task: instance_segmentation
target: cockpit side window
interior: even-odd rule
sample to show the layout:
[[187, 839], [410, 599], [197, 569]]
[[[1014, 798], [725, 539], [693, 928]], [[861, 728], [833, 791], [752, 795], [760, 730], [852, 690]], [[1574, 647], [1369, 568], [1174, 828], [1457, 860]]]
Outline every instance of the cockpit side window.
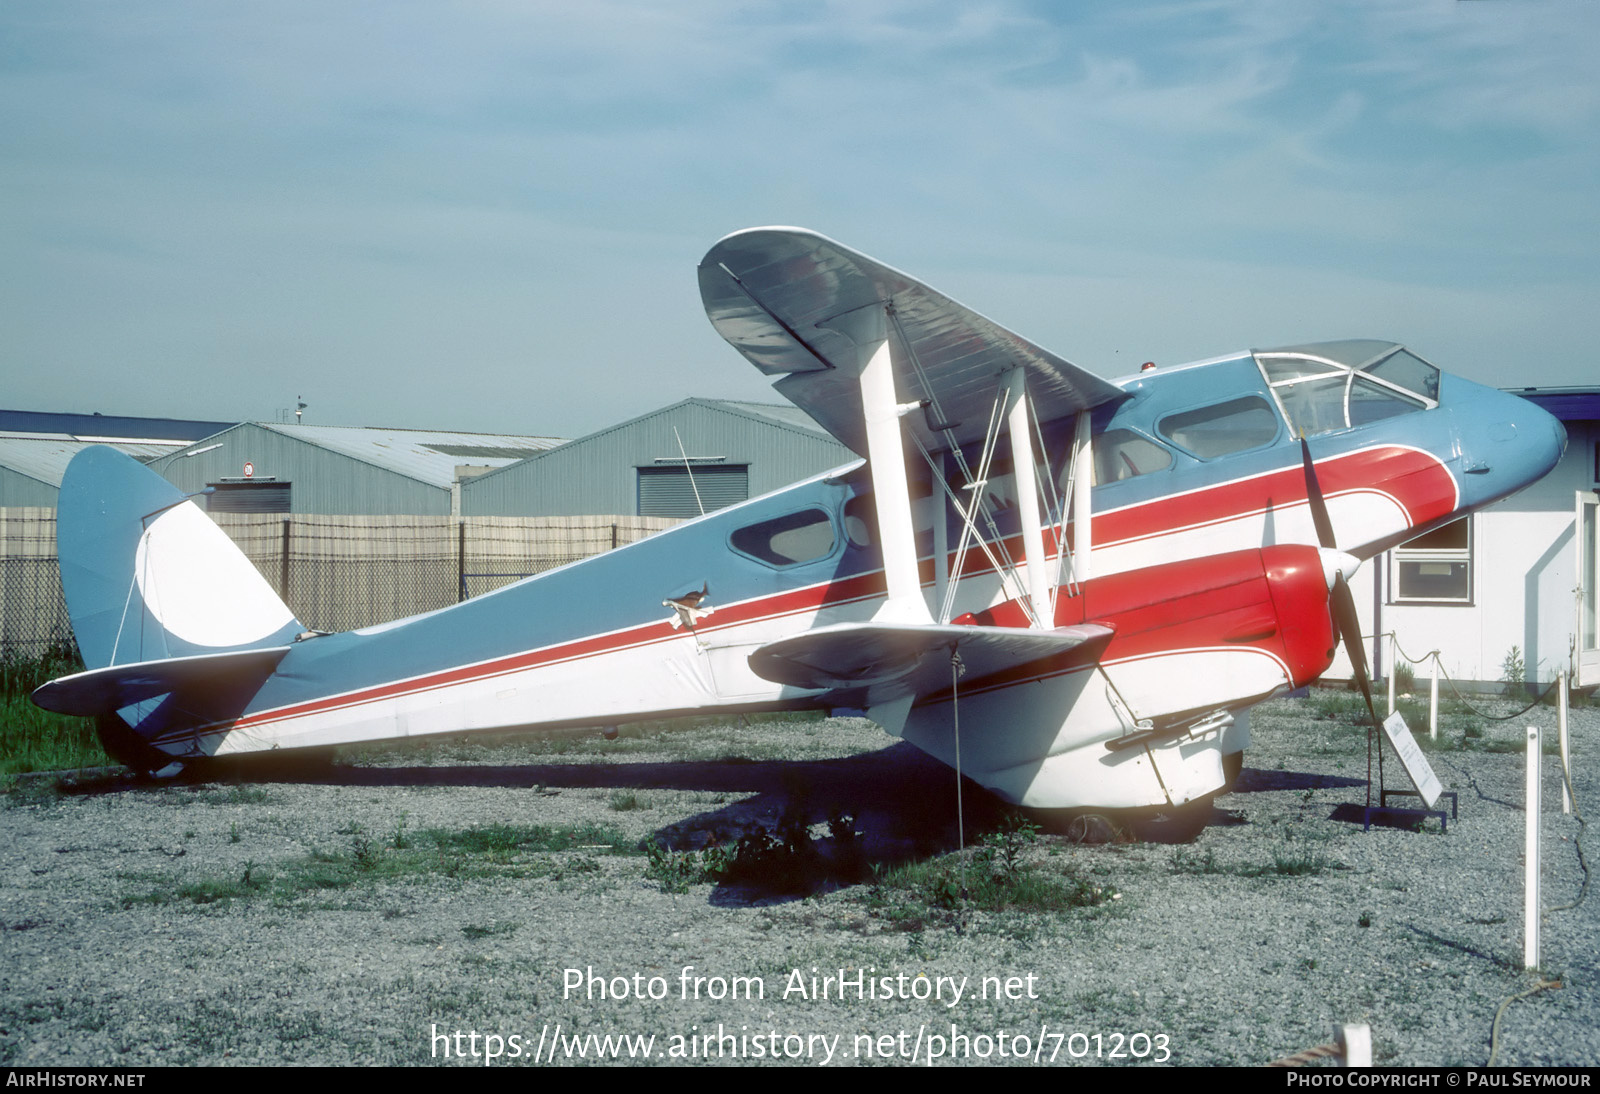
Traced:
[[1379, 361], [1363, 367], [1363, 372], [1421, 396], [1432, 403], [1437, 403], [1439, 392], [1439, 370], [1406, 351], [1401, 349]]
[[1437, 405], [1439, 370], [1394, 343], [1353, 341], [1291, 347], [1281, 350], [1256, 352], [1256, 359], [1295, 435], [1308, 436], [1356, 427]]
[[1215, 458], [1268, 444], [1277, 436], [1280, 421], [1266, 400], [1258, 396], [1247, 396], [1211, 406], [1170, 415], [1160, 421], [1158, 432], [1173, 443], [1203, 459]]

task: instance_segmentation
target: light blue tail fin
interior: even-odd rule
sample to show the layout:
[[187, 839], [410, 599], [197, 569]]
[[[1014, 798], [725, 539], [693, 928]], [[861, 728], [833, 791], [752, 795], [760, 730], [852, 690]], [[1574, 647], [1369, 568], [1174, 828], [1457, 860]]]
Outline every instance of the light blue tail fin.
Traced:
[[98, 445], [80, 452], [69, 465], [62, 483], [58, 511], [58, 553], [69, 615], [85, 663], [90, 668], [278, 646], [288, 643], [305, 629], [247, 558], [197, 506], [167, 480], [115, 449]]

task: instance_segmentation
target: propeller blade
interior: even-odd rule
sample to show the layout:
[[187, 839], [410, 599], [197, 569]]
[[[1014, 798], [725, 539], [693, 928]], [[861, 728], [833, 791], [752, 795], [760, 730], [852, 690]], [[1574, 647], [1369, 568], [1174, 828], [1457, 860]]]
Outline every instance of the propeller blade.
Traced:
[[1337, 547], [1332, 526], [1306, 439], [1302, 435], [1301, 442], [1307, 495], [1320, 546], [1326, 549], [1336, 549]]
[[1360, 624], [1353, 595], [1342, 573], [1338, 573], [1330, 592], [1329, 603], [1340, 639], [1344, 646], [1373, 724], [1380, 725], [1375, 710]]

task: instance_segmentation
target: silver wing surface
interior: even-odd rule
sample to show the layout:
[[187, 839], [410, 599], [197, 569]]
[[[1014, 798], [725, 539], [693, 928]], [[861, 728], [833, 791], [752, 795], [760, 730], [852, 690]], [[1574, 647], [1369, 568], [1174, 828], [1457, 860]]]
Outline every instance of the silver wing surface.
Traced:
[[773, 386], [843, 443], [864, 456], [866, 447], [859, 379], [863, 361], [857, 344], [839, 331], [840, 321], [869, 307], [888, 311], [887, 336], [892, 348], [896, 388], [903, 402], [927, 401], [923, 412], [904, 419], [930, 453], [982, 439], [990, 423], [998, 376], [1019, 365], [1026, 370], [1028, 391], [1040, 422], [1127, 397], [1120, 388], [1038, 346], [903, 273], [804, 228], [753, 228], [724, 237], [707, 253], [698, 270], [707, 315], [720, 334], [765, 373], [782, 377]]

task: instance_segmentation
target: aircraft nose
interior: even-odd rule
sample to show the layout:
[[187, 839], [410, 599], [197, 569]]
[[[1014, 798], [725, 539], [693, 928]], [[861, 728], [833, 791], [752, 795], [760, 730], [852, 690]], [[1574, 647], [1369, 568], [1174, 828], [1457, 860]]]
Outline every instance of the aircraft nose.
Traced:
[[1465, 477], [1464, 500], [1474, 507], [1514, 492], [1545, 476], [1556, 465], [1566, 448], [1568, 436], [1561, 422], [1542, 408], [1518, 395], [1497, 392], [1497, 398], [1484, 404], [1475, 425], [1462, 431]]

